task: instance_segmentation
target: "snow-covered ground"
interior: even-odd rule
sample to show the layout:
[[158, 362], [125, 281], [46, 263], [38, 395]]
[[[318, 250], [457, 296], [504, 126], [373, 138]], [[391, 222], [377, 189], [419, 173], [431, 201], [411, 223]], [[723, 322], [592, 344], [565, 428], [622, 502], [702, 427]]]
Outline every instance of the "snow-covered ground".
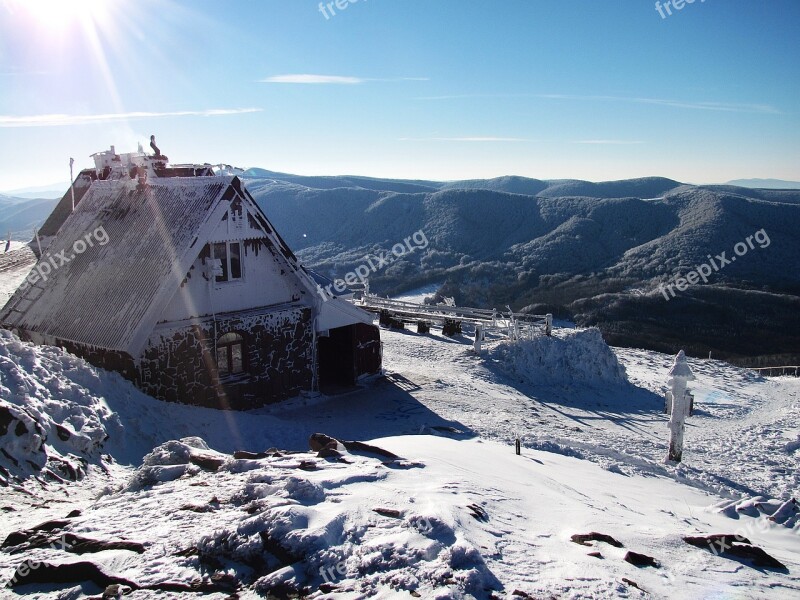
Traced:
[[414, 289], [394, 297], [397, 300], [422, 304], [427, 297], [432, 297], [437, 293], [441, 286], [441, 284], [430, 284]]
[[[513, 344], [493, 339], [477, 357], [468, 331], [458, 339], [383, 330], [386, 375], [367, 382], [361, 389], [335, 397], [304, 397], [246, 414], [167, 404], [145, 396], [118, 375], [96, 369], [58, 349], [35, 347], [0, 332], [0, 462], [1, 541], [14, 532], [0, 552], [0, 585], [27, 570], [46, 581], [77, 579], [60, 583], [32, 583], [0, 591], [0, 597], [74, 598], [100, 594], [109, 582], [137, 587], [130, 598], [227, 597], [239, 585], [239, 598], [287, 597], [293, 589], [314, 598], [412, 597], [433, 598], [800, 598], [800, 525], [792, 498], [799, 497], [800, 379], [765, 379], [721, 362], [690, 359], [697, 413], [688, 419], [683, 464], [665, 465], [668, 436], [663, 394], [672, 357], [642, 350], [608, 348], [595, 330], [560, 330], [556, 336]], [[713, 534], [739, 535], [781, 562], [786, 569], [758, 566], [731, 554], [730, 541], [695, 548], [681, 538]], [[328, 458], [309, 451], [309, 435], [319, 431], [341, 440], [361, 440], [398, 456], [358, 447], [327, 449]], [[610, 535], [621, 547], [605, 542], [574, 543], [571, 536], [592, 532]], [[628, 551], [652, 557], [656, 566], [638, 567], [623, 560]], [[37, 532], [24, 531], [53, 518], [60, 520]], [[522, 439], [521, 456], [515, 454], [514, 439]], [[104, 548], [81, 539], [113, 543]]]
[[24, 242], [15, 240], [11, 240], [9, 245], [8, 241], [4, 241], [0, 240], [0, 254], [17, 250], [21, 248], [27, 244]]
[[[218, 570], [243, 578], [251, 594], [282, 582], [331, 592], [330, 597], [393, 596], [406, 589], [427, 597], [508, 597], [516, 589], [537, 597], [645, 597], [623, 577], [657, 597], [669, 597], [677, 589], [683, 597], [789, 597], [800, 590], [798, 527], [771, 522], [757, 512], [718, 511], [720, 503], [759, 493], [784, 501], [797, 491], [797, 380], [761, 380], [718, 362], [690, 361], [698, 377], [698, 414], [690, 419], [683, 466], [665, 466], [666, 424], [657, 395], [671, 358], [638, 350], [616, 350], [637, 388], [627, 383], [592, 332], [576, 332], [585, 339], [569, 346], [572, 356], [557, 349], [565, 340], [540, 341], [537, 356], [550, 356], [520, 372], [526, 356], [503, 342], [493, 342], [483, 357], [473, 355], [469, 341], [384, 331], [388, 375], [347, 396], [299, 400], [245, 415], [166, 404], [147, 398], [116, 375], [98, 371], [57, 349], [35, 348], [4, 334], [0, 360], [3, 401], [25, 408], [45, 425], [50, 456], [77, 464], [82, 454], [88, 461], [88, 477], [74, 484], [34, 478], [2, 491], [2, 536], [78, 509], [82, 514], [69, 520], [68, 532], [93, 539], [143, 543], [144, 553], [109, 549], [89, 556], [104, 572], [144, 587], [191, 581]], [[344, 463], [307, 453], [286, 453], [257, 460], [236, 460], [227, 455], [237, 449], [305, 451], [309, 434], [319, 430], [343, 439], [363, 439], [403, 457], [396, 461], [343, 452]], [[789, 573], [750, 566], [683, 543], [681, 536], [738, 532], [789, 567]], [[174, 443], [145, 458], [147, 466], [133, 472], [154, 445], [195, 435], [223, 454], [216, 474], [191, 465]], [[8, 581], [22, 561], [85, 562], [87, 557], [41, 547], [21, 554], [0, 553], [0, 577]], [[571, 535], [592, 531], [608, 534], [624, 545], [622, 549], [599, 542], [591, 549], [570, 542]], [[654, 557], [661, 568], [637, 568], [621, 560], [628, 549]], [[264, 537], [282, 540], [281, 559], [263, 550]], [[55, 598], [48, 587], [28, 585], [14, 591]], [[111, 436], [101, 450], [91, 448], [101, 429]], [[55, 430], [56, 421], [75, 435], [62, 442]], [[515, 456], [511, 442], [517, 434], [523, 438], [522, 457]], [[156, 597], [164, 591], [138, 590], [133, 597]], [[605, 383], [593, 386], [591, 373]]]
[[11, 240], [8, 252], [5, 252], [7, 241], [0, 242], [0, 308], [4, 305], [24, 279], [36, 261], [35, 256], [25, 243]]

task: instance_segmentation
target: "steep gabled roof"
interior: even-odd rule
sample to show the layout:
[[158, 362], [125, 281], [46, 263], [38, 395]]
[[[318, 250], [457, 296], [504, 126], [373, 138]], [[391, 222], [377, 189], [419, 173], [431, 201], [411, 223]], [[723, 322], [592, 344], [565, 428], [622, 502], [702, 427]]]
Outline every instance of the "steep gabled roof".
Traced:
[[[267, 239], [289, 269], [297, 275], [311, 295], [317, 288], [236, 177], [198, 177], [194, 178], [154, 178], [145, 186], [138, 186], [134, 181], [95, 181], [59, 230], [39, 264], [51, 259], [58, 265], [64, 256], [70, 260], [52, 271], [47, 280], [21, 286], [0, 313], [0, 321], [4, 326], [106, 349], [123, 351], [135, 357], [139, 355], [164, 305], [172, 296], [185, 277], [208, 237], [225, 215], [232, 200], [239, 197], [256, 217]], [[88, 239], [94, 244], [78, 254], [75, 244]], [[100, 245], [107, 235], [108, 243]]]

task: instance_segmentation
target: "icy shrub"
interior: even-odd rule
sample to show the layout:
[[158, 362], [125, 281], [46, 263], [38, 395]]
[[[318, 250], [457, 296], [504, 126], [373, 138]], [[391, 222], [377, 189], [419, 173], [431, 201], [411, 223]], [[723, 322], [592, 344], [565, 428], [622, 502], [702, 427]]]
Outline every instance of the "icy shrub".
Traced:
[[192, 449], [209, 450], [207, 445], [201, 438], [191, 437], [178, 441], [172, 440], [158, 446], [143, 458], [143, 464], [136, 470], [125, 488], [128, 491], [135, 491], [152, 486], [158, 483], [176, 480], [184, 475], [192, 468], [191, 463]]
[[[269, 552], [265, 551], [263, 539], [258, 533], [244, 534], [240, 531], [223, 530], [202, 538], [197, 542], [198, 556], [201, 563], [213, 569], [220, 568], [224, 563], [234, 567], [241, 578], [245, 580], [253, 580], [262, 574], [269, 572], [281, 566], [280, 561]], [[238, 567], [229, 563], [238, 563]]]
[[622, 385], [627, 383], [626, 372], [609, 346], [605, 343], [599, 330], [595, 328], [566, 332], [554, 337], [541, 336], [534, 339], [502, 342], [490, 350], [489, 358], [510, 375], [519, 380], [529, 383], [543, 385], [592, 384]]
[[140, 466], [134, 473], [125, 488], [126, 491], [137, 491], [161, 483], [176, 480], [185, 475], [188, 469], [189, 465], [176, 465], [164, 466], [158, 465], [156, 466]]
[[189, 447], [199, 450], [210, 450], [208, 445], [202, 438], [195, 436], [181, 438], [180, 442]]
[[147, 455], [143, 458], [143, 466], [153, 466], [184, 465], [189, 464], [191, 456], [191, 451], [189, 446], [183, 442], [172, 440], [161, 445], [155, 448]]

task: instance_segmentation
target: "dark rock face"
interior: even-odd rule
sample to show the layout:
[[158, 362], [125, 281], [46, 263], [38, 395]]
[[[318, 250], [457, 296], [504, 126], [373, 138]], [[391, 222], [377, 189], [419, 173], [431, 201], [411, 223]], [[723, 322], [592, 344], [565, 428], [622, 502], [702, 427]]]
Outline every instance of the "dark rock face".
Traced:
[[342, 458], [342, 454], [337, 450], [333, 447], [328, 446], [323, 448], [318, 452], [317, 456], [320, 458], [336, 458], [334, 459]]
[[[48, 457], [45, 447], [47, 434], [38, 421], [23, 408], [0, 399], [0, 485], [7, 486], [11, 478], [32, 468], [36, 471], [40, 471], [46, 468], [48, 464]], [[51, 464], [55, 469], [58, 465]]]
[[309, 439], [309, 446], [312, 451], [317, 452], [321, 451], [322, 449], [331, 445], [335, 448], [338, 443], [336, 439], [322, 433], [313, 433]]
[[755, 546], [746, 538], [737, 535], [725, 534], [713, 534], [706, 536], [690, 536], [682, 538], [685, 542], [696, 547], [706, 549], [717, 555], [729, 558], [733, 557], [740, 558], [756, 567], [785, 571], [786, 566], [759, 547]]
[[5, 436], [11, 423], [15, 420], [15, 418], [11, 411], [10, 406], [0, 405], [0, 437]]
[[387, 458], [391, 460], [395, 460], [400, 458], [399, 456], [391, 452], [376, 446], [357, 441], [343, 441], [341, 442], [349, 452], [371, 455], [382, 458]]
[[632, 551], [628, 551], [624, 558], [625, 561], [637, 567], [649, 567], [660, 568], [660, 566], [656, 560], [652, 557]]
[[116, 584], [121, 584], [135, 589], [139, 587], [127, 580], [106, 574], [97, 565], [89, 562], [75, 562], [77, 563], [60, 564], [40, 563], [34, 571], [25, 563], [18, 567], [8, 587], [15, 587], [35, 583], [77, 583], [85, 581], [90, 581], [103, 588]]
[[589, 542], [593, 541], [602, 542], [618, 548], [622, 548], [623, 544], [609, 535], [596, 532], [592, 532], [587, 534], [575, 534], [571, 536], [571, 541], [577, 544], [585, 546], [590, 546]]
[[67, 441], [70, 439], [71, 435], [70, 431], [65, 427], [56, 423], [56, 432], [59, 438], [63, 441]]

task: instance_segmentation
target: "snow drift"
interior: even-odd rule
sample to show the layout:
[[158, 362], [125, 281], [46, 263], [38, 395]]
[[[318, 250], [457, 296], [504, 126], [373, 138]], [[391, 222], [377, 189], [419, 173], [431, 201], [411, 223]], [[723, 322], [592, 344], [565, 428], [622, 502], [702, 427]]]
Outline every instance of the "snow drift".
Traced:
[[549, 337], [541, 336], [530, 340], [504, 341], [490, 349], [489, 358], [503, 370], [516, 379], [532, 384], [561, 385], [576, 384], [595, 385], [599, 384], [614, 385], [623, 385], [628, 383], [625, 370], [610, 347], [605, 343], [599, 330], [594, 328], [584, 330], [560, 332], [558, 336]]
[[34, 346], [23, 342], [6, 330], [0, 330], [0, 485], [7, 485], [12, 479], [21, 480], [33, 475], [43, 474], [46, 478], [75, 480], [84, 477], [88, 463], [99, 464], [101, 451], [111, 432], [120, 432], [122, 428], [119, 417], [106, 406], [103, 396], [96, 391], [100, 386], [100, 372], [78, 358], [58, 348]]

